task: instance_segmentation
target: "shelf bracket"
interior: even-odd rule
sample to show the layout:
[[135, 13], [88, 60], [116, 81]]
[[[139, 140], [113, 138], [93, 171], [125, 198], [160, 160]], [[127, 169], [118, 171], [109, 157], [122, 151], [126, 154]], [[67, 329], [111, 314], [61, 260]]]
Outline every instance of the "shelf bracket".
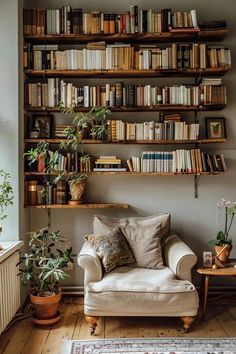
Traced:
[[195, 175], [194, 178], [194, 196], [196, 200], [198, 197], [198, 186], [200, 178], [200, 175]]

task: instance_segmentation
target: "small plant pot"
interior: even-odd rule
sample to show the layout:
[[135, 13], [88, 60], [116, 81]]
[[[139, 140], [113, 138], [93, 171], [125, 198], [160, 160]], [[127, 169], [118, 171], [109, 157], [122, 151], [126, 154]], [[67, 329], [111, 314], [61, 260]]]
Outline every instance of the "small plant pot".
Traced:
[[[226, 248], [224, 250], [218, 257], [219, 260], [224, 263], [228, 262], [229, 260], [230, 253], [232, 249], [232, 246], [227, 244]], [[221, 251], [224, 246], [217, 246], [216, 244], [215, 249], [216, 254], [217, 254]]]
[[54, 318], [58, 316], [58, 311], [59, 305], [61, 298], [61, 291], [60, 291], [56, 294], [54, 294], [50, 296], [36, 296], [32, 294], [28, 295], [30, 296], [30, 300], [34, 308], [34, 318], [38, 319], [39, 320], [49, 320]]
[[71, 197], [72, 201], [81, 201], [83, 194], [85, 190], [86, 184], [86, 180], [83, 180], [78, 182], [71, 180], [73, 181], [69, 181], [69, 185]]

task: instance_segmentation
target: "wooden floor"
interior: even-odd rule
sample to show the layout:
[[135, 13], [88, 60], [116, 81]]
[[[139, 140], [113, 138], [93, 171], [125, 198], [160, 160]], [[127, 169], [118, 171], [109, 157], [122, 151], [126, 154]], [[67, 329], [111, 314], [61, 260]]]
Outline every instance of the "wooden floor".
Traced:
[[52, 327], [41, 328], [34, 325], [30, 318], [18, 322], [7, 332], [0, 336], [0, 353], [9, 354], [59, 354], [60, 350], [60, 343], [64, 338], [73, 339], [107, 338], [144, 337], [236, 337], [236, 307], [235, 301], [219, 302], [211, 302], [208, 307], [206, 319], [203, 323], [200, 318], [200, 312], [194, 323], [191, 331], [187, 334], [183, 333], [181, 321], [177, 318], [156, 318], [108, 317], [99, 321], [95, 337], [90, 337], [88, 326], [83, 315], [83, 298], [65, 298], [62, 303], [60, 310], [63, 315], [60, 321]]

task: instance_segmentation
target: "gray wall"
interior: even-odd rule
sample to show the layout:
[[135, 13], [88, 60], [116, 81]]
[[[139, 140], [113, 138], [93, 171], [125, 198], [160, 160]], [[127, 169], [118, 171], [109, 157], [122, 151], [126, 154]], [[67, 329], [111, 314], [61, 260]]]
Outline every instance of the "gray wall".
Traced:
[[[192, 248], [201, 259], [202, 250], [208, 250], [207, 241], [215, 237], [220, 223], [220, 219], [216, 206], [217, 201], [222, 197], [235, 201], [236, 197], [235, 179], [236, 175], [235, 160], [235, 147], [236, 125], [235, 121], [236, 103], [234, 95], [236, 86], [235, 75], [236, 71], [234, 69], [225, 76], [224, 81], [227, 86], [228, 98], [228, 106], [224, 111], [203, 113], [199, 114], [200, 121], [203, 129], [205, 116], [225, 116], [227, 120], [227, 128], [228, 142], [224, 145], [214, 145], [209, 148], [224, 153], [229, 171], [226, 175], [214, 176], [201, 176], [199, 183], [199, 198], [194, 200], [194, 176], [156, 177], [94, 176], [89, 178], [88, 187], [86, 193], [86, 200], [93, 202], [124, 202], [130, 205], [129, 210], [52, 210], [52, 229], [60, 229], [69, 239], [75, 251], [79, 253], [83, 240], [83, 235], [92, 231], [92, 219], [95, 212], [115, 216], [123, 216], [128, 215], [145, 216], [169, 211], [172, 218], [172, 227]], [[158, 3], [151, 1], [145, 1], [145, 8], [159, 9], [169, 7], [175, 10], [187, 10], [196, 9], [199, 22], [203, 20], [226, 19], [231, 30], [223, 44], [230, 46], [232, 53], [232, 62], [235, 63], [235, 42], [236, 28], [234, 15], [236, 8], [236, 2], [232, 0], [226, 0], [223, 4], [221, 0], [210, 1], [200, 0], [183, 0], [179, 1], [169, 0], [159, 0]], [[116, 154], [121, 157], [127, 158], [133, 154], [139, 154], [146, 147], [138, 146], [85, 146], [85, 151], [95, 154]], [[108, 11], [111, 3], [113, 12], [126, 11], [130, 3], [124, 0], [109, 3], [104, 0], [94, 2], [81, 0], [78, 6], [88, 10], [97, 9]], [[44, 227], [47, 221], [45, 212], [41, 210], [30, 210], [30, 230], [40, 227]], [[149, 113], [130, 113], [125, 116], [115, 112], [112, 116], [124, 119], [140, 120], [157, 118], [157, 114]], [[71, 279], [66, 283], [76, 285], [82, 285], [83, 277], [82, 271], [75, 266]], [[48, 7], [48, 1], [33, 1], [26, 1], [26, 6], [31, 7]], [[185, 82], [193, 82], [192, 79], [182, 78], [184, 79], [163, 79], [159, 81], [170, 83]], [[55, 8], [65, 5], [65, 0], [51, 1], [51, 6]], [[232, 236], [236, 241], [236, 222], [232, 229]], [[73, 7], [78, 7], [77, 1], [68, 1]], [[193, 119], [193, 112], [186, 115], [189, 120]], [[137, 0], [135, 3], [141, 7], [142, 1]], [[236, 257], [236, 246], [232, 255]], [[151, 82], [148, 78], [142, 82]], [[92, 80], [83, 80], [83, 82], [92, 82]], [[132, 79], [126, 81], [138, 82]], [[229, 284], [227, 279], [224, 284]]]

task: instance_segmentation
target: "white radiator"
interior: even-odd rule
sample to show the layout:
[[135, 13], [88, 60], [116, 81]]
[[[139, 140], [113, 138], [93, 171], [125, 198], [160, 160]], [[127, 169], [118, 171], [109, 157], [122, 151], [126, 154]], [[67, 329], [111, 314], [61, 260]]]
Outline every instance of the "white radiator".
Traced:
[[17, 277], [18, 270], [17, 264], [19, 260], [19, 253], [20, 252], [16, 251], [1, 262], [0, 263], [0, 335], [6, 327], [10, 322], [19, 308], [21, 303], [20, 292], [20, 280], [18, 275]]

